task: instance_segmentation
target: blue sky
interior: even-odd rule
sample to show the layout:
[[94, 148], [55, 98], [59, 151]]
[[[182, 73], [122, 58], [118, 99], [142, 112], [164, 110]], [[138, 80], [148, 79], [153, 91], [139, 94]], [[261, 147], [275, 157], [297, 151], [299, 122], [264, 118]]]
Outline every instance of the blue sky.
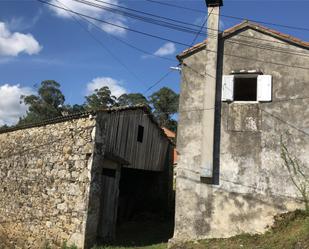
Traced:
[[[101, 32], [83, 21], [86, 31], [69, 15], [55, 10], [34, 0], [0, 0], [0, 124], [16, 122], [17, 118], [25, 112], [26, 107], [19, 104], [19, 94], [28, 94], [36, 91], [35, 87], [43, 80], [52, 79], [59, 82], [68, 104], [83, 103], [85, 95], [91, 92], [94, 88], [106, 84], [112, 87], [113, 93], [117, 95], [126, 92], [138, 92], [145, 93], [146, 89], [154, 83], [168, 71], [170, 66], [176, 66], [177, 62], [168, 61], [152, 56], [146, 56], [113, 39], [111, 34], [136, 46], [151, 53], [161, 54], [172, 59], [186, 47], [145, 36], [98, 23], [101, 27]], [[222, 9], [222, 14], [293, 26], [309, 28], [309, 1], [261, 1], [245, 0], [247, 1], [225, 0]], [[201, 24], [207, 13], [204, 0], [170, 0], [169, 3], [205, 11], [205, 14], [159, 5], [143, 0], [108, 0], [109, 2], [171, 18], [197, 24]], [[112, 14], [95, 9], [88, 9], [82, 4], [78, 4], [72, 0], [58, 0], [69, 8], [124, 26], [164, 37], [185, 43], [191, 43], [195, 35], [175, 31]], [[176, 71], [170, 74], [166, 79], [144, 95], [148, 96], [163, 86], [167, 86], [179, 93], [180, 74]], [[267, 25], [265, 25], [308, 41], [309, 37], [309, 32]], [[221, 17], [221, 28], [227, 28], [240, 22], [239, 20]], [[91, 37], [89, 32], [99, 41], [101, 45]], [[46, 0], [54, 3], [59, 4], [56, 0]], [[112, 56], [103, 47], [112, 52]], [[206, 37], [199, 37], [198, 42]]]

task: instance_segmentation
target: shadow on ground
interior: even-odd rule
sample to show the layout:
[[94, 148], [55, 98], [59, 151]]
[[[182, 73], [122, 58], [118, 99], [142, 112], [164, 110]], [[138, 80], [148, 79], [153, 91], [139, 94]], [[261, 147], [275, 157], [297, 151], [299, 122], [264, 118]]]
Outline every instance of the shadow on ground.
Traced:
[[144, 219], [141, 217], [137, 220], [125, 222], [117, 227], [116, 240], [113, 242], [108, 244], [108, 246], [121, 247], [140, 247], [163, 243], [167, 242], [173, 235], [173, 229], [174, 225], [172, 221], [168, 220], [162, 220], [158, 219], [156, 220]]

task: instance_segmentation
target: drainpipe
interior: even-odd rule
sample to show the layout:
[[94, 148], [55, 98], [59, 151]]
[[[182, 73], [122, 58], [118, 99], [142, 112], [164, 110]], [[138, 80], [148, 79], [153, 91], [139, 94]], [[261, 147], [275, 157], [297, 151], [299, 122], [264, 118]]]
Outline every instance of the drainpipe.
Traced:
[[208, 20], [207, 24], [208, 32], [208, 36], [206, 48], [207, 48], [206, 55], [206, 73], [204, 90], [203, 95], [204, 97], [202, 123], [202, 137], [201, 160], [201, 178], [207, 183], [212, 183], [213, 181], [214, 150], [214, 141], [215, 119], [215, 102], [216, 92], [217, 72], [218, 50], [219, 19], [220, 15], [220, 6], [223, 6], [222, 0], [206, 0], [206, 4], [208, 8]]

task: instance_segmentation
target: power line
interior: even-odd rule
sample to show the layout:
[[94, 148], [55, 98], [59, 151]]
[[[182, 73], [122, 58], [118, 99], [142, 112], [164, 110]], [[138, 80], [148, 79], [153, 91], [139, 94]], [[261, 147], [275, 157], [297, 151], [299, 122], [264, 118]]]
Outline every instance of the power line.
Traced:
[[[126, 41], [121, 39], [114, 35], [110, 33], [108, 34], [114, 39], [135, 50], [139, 52], [150, 56], [155, 57], [166, 60], [176, 62], [176, 61], [177, 60], [166, 57], [154, 54], [138, 47]], [[103, 32], [102, 31], [101, 27], [96, 24], [97, 23], [92, 22], [86, 18], [77, 14], [75, 15], [77, 15], [84, 20], [95, 27], [95, 28], [101, 32]]]
[[301, 100], [305, 100], [309, 99], [308, 95], [307, 97], [299, 97], [293, 98], [279, 99], [271, 102], [275, 102], [275, 103], [279, 102], [294, 101]]
[[[284, 54], [289, 54], [296, 55], [302, 57], [309, 57], [309, 53], [304, 53], [304, 51], [300, 52], [296, 52], [295, 50], [279, 47], [272, 46], [267, 44], [255, 43], [251, 41], [243, 40], [233, 38], [229, 38], [224, 40], [225, 43], [232, 43], [251, 47], [256, 48], [277, 52], [280, 52]], [[248, 36], [240, 34], [236, 34], [238, 35], [236, 36], [243, 37], [258, 41], [266, 41], [270, 43], [275, 43], [283, 45], [286, 45], [286, 43], [272, 40], [255, 37]], [[216, 37], [219, 35], [216, 33], [210, 33], [208, 30], [208, 37]], [[206, 46], [206, 41], [204, 41], [204, 42]], [[191, 44], [191, 48], [192, 46], [194, 44]], [[213, 30], [215, 29], [210, 29]]]
[[[12, 153], [5, 156], [1, 155], [0, 159], [5, 159], [9, 158], [13, 156], [19, 156], [23, 153], [27, 153], [33, 149], [35, 149], [39, 148], [43, 146], [50, 145], [62, 140], [62, 138], [58, 138], [52, 141], [25, 149], [16, 153]], [[307, 136], [309, 136], [309, 133], [297, 127], [293, 124], [291, 124], [287, 121], [282, 119], [263, 109], [259, 107], [259, 109], [274, 118], [288, 126], [289, 126], [294, 129]], [[195, 111], [212, 110], [216, 109], [214, 108], [197, 108], [199, 109], [183, 110], [176, 113], [183, 113]], [[85, 130], [90, 130], [95, 127], [93, 126], [89, 126], [85, 127], [80, 130], [75, 131], [76, 134]], [[121, 116], [125, 116], [140, 115], [140, 113], [134, 113], [136, 114], [128, 113], [130, 114], [124, 113], [122, 113]], [[172, 114], [174, 113], [168, 112], [158, 112], [161, 114]], [[142, 114], [149, 117], [149, 115], [153, 116], [153, 114], [149, 113], [150, 114], [144, 113]], [[1, 131], [5, 133], [5, 130]], [[15, 128], [18, 129], [18, 127]], [[9, 129], [8, 132], [10, 132]], [[77, 112], [76, 115], [78, 114]], [[33, 127], [28, 127], [31, 128]]]
[[259, 107], [259, 109], [263, 112], [264, 112], [274, 118], [287, 125], [298, 131], [303, 134], [309, 136], [309, 133], [308, 133], [305, 131], [299, 128], [293, 124], [291, 124], [287, 121], [282, 119], [283, 118], [278, 117], [267, 111]]
[[[298, 52], [295, 52], [295, 51], [282, 48], [267, 46], [259, 44], [254, 43], [254, 45], [253, 45], [246, 43], [247, 41], [238, 40], [236, 39], [231, 38], [227, 40], [226, 41], [226, 42], [239, 44], [251, 47], [258, 47], [262, 49], [279, 52], [289, 54], [293, 54], [299, 56], [305, 57], [309, 57], [309, 53], [308, 55]], [[191, 33], [195, 33], [196, 35], [194, 42], [193, 42], [187, 47], [191, 47], [194, 43], [198, 36], [200, 35], [204, 25], [200, 27], [201, 29], [197, 32], [192, 31]], [[73, 0], [79, 2], [84, 2], [86, 5], [91, 4], [88, 6], [93, 6], [93, 4], [84, 0]], [[258, 40], [258, 39], [270, 41], [268, 42], [274, 42], [267, 39], [255, 38], [257, 37], [253, 38], [253, 39]], [[253, 37], [243, 35], [239, 35], [247, 38], [251, 38]], [[209, 32], [208, 36], [218, 36], [215, 34], [210, 34]], [[240, 41], [243, 43], [236, 43]], [[160, 26], [162, 25], [158, 24], [156, 24]], [[121, 16], [121, 13], [117, 13], [120, 14]], [[206, 33], [203, 34], [207, 35]], [[281, 44], [283, 43], [281, 42], [280, 42]]]
[[[284, 124], [292, 128], [309, 137], [309, 133], [305, 131], [283, 119], [274, 115], [271, 113], [263, 109], [259, 106], [259, 109]], [[211, 107], [207, 108], [194, 108], [185, 110], [185, 109], [181, 110], [175, 113], [185, 113], [198, 111], [213, 110], [216, 108], [214, 107]], [[25, 149], [22, 152], [28, 152], [32, 150], [43, 146], [50, 145], [56, 142], [61, 140], [63, 138], [59, 138], [52, 141]], [[21, 154], [21, 151], [17, 152], [19, 153], [12, 153], [8, 155], [6, 155], [6, 157], [1, 156], [0, 159], [3, 159], [8, 158], [12, 156], [16, 156]], [[19, 126], [13, 127], [13, 128], [17, 130], [20, 129], [31, 128], [36, 127], [35, 123], [28, 127], [22, 127], [24, 126], [18, 127]], [[142, 114], [138, 113], [121, 113], [120, 116], [127, 116], [140, 115]], [[11, 132], [15, 131], [15, 130], [11, 130], [11, 128], [7, 128], [2, 130], [0, 128], [0, 133]], [[84, 130], [90, 130], [95, 126], [89, 126], [82, 128], [82, 132]], [[174, 112], [158, 112], [158, 114], [174, 114]], [[157, 84], [161, 81], [166, 77], [168, 76], [168, 72], [157, 82]], [[55, 118], [55, 119], [59, 118], [58, 122], [64, 122], [68, 120], [59, 120], [64, 116], [60, 116]], [[151, 113], [143, 113], [142, 115], [145, 116], [153, 116], [153, 114]], [[75, 118], [79, 118], [79, 117], [75, 115], [83, 114], [79, 112], [77, 112], [73, 114]], [[48, 123], [48, 120], [44, 121], [43, 120], [44, 125], [53, 124], [55, 123]], [[86, 118], [86, 116], [84, 115], [80, 117], [81, 118]], [[74, 132], [77, 133], [81, 131], [79, 130]], [[294, 98], [289, 100], [297, 100]], [[37, 125], [41, 126], [40, 122]], [[286, 101], [289, 99], [284, 100]]]
[[[169, 71], [161, 77], [161, 78], [148, 88], [146, 89], [145, 93], [146, 93], [161, 82], [172, 72], [171, 70]], [[62, 9], [68, 11], [84, 18], [92, 24], [96, 26], [98, 29], [97, 25], [96, 25], [89, 21], [85, 15], [79, 13], [71, 10], [70, 9], [62, 8], [60, 7]], [[140, 51], [146, 54], [153, 56], [153, 54], [151, 54], [130, 44], [121, 40], [123, 42], [127, 45]], [[49, 4], [55, 7], [59, 7], [59, 6], [54, 5], [44, 1], [38, 0], [39, 1], [46, 4]], [[88, 33], [90, 32], [87, 29], [86, 29]], [[90, 33], [91, 35], [92, 36], [93, 36], [92, 33]], [[160, 58], [162, 57], [160, 56], [159, 56]], [[91, 19], [93, 19], [92, 17]], [[100, 43], [101, 45], [101, 42]]]
[[266, 50], [275, 52], [279, 52], [283, 54], [289, 54], [296, 55], [301, 57], [305, 57], [309, 58], [309, 54], [305, 54], [300, 52], [296, 52], [295, 50], [291, 50], [278, 47], [271, 46], [267, 46], [265, 43], [264, 45], [262, 44], [249, 42], [242, 40], [230, 38], [227, 40], [225, 40], [225, 42], [230, 43], [247, 46], [249, 47], [263, 49], [261, 50]]
[[[114, 60], [118, 62], [121, 66], [127, 70], [133, 77], [139, 81], [143, 81], [132, 71], [131, 71], [129, 67], [123, 62], [108, 48], [95, 36], [85, 27], [83, 25], [72, 13], [68, 12], [71, 16], [82, 29], [89, 34], [91, 38], [95, 40], [99, 45], [103, 47], [103, 49], [109, 53]], [[58, 0], [56, 0], [57, 2], [61, 4], [65, 7], [67, 7], [67, 6]]]
[[71, 10], [67, 9], [43, 0], [37, 0], [40, 2], [54, 7], [60, 9], [68, 11], [75, 14], [80, 15], [87, 18], [100, 22], [116, 27], [127, 30], [133, 32], [150, 37], [166, 41], [181, 45], [186, 47], [190, 45], [188, 44], [167, 38], [162, 37], [148, 33], [130, 28], [120, 25], [116, 24], [106, 21], [87, 15]]
[[[61, 9], [66, 10], [72, 13], [83, 16], [87, 18], [93, 19], [93, 20], [109, 24], [116, 27], [125, 29], [134, 32], [147, 36], [154, 38], [171, 42], [184, 46], [188, 47], [191, 45], [184, 43], [180, 42], [166, 38], [155, 35], [154, 35], [140, 31], [115, 24], [96, 18], [83, 14], [70, 10], [61, 7], [42, 0], [38, 0], [38, 1], [52, 6]], [[257, 61], [263, 63], [268, 63], [276, 65], [289, 67], [293, 68], [304, 69], [309, 70], [309, 68], [308, 67], [289, 65], [281, 63], [265, 61], [252, 58], [244, 57], [236, 55], [224, 53], [224, 55], [231, 56], [242, 59], [249, 60]], [[213, 51], [208, 49], [205, 51], [217, 53], [217, 51]]]
[[[263, 60], [257, 59], [246, 57], [236, 55], [227, 53], [224, 53], [224, 55], [229, 56], [235, 57], [241, 59], [254, 61], [268, 64], [272, 64], [274, 65], [287, 67], [300, 69], [309, 70], [309, 67], [298, 66], [294, 65], [290, 65], [282, 63], [276, 62], [267, 61]], [[216, 51], [206, 50], [210, 52], [214, 52]]]
[[[189, 23], [174, 19], [161, 16], [146, 12], [140, 11], [130, 8], [125, 7], [120, 5], [110, 3], [100, 0], [93, 0], [95, 1], [103, 3], [109, 5], [139, 13], [140, 13], [156, 17], [161, 19], [168, 20], [178, 23], [182, 23], [186, 25], [193, 26], [200, 28], [200, 31], [192, 29], [191, 28], [190, 33], [194, 33], [200, 35], [205, 35], [206, 37], [207, 33], [206, 32], [202, 32], [203, 29], [210, 30], [214, 30], [214, 29], [201, 26]], [[280, 41], [272, 40], [256, 37], [247, 36], [242, 34], [238, 34], [238, 36], [256, 40], [266, 41], [272, 43], [276, 43], [285, 45], [286, 43]], [[91, 6], [99, 8], [103, 8], [108, 11], [111, 9], [97, 4], [84, 0], [73, 0], [82, 3], [87, 4]], [[308, 57], [307, 55], [300, 53], [295, 53], [295, 51], [282, 48], [281, 47], [280, 51], [284, 52], [284, 50], [287, 50], [289, 54], [295, 54], [299, 56], [303, 56]], [[124, 13], [116, 9], [112, 9], [115, 13], [116, 10], [120, 16]], [[176, 26], [179, 28], [188, 28], [178, 25]], [[158, 23], [154, 23], [152, 24], [158, 25], [164, 27]], [[126, 41], [120, 40], [123, 44]], [[271, 46], [266, 49], [271, 50]], [[176, 24], [167, 23], [170, 25], [174, 25]], [[208, 32], [210, 37], [212, 34]], [[278, 49], [277, 47], [273, 47], [274, 49]], [[219, 30], [223, 33], [225, 31]], [[139, 18], [144, 18], [140, 16], [139, 16]], [[133, 46], [131, 43], [129, 46]], [[261, 48], [261, 44], [257, 44], [260, 46]], [[168, 28], [172, 28], [174, 27], [170, 27]], [[231, 40], [231, 38], [228, 39]], [[226, 41], [229, 42], [231, 41]]]
[[146, 1], [154, 3], [161, 5], [172, 7], [181, 9], [185, 9], [193, 12], [204, 13], [206, 12], [200, 10], [186, 7], [173, 4], [167, 2], [163, 2], [152, 0], [144, 0]]
[[[309, 133], [301, 129], [293, 124], [291, 124], [287, 121], [278, 117], [267, 111], [263, 109], [259, 106], [259, 109], [264, 112], [276, 119], [285, 124], [296, 130], [309, 137]], [[284, 101], [288, 101], [288, 99], [282, 99], [284, 100], [272, 101], [271, 103], [281, 102]], [[309, 99], [309, 97], [300, 97], [299, 100]], [[206, 78], [206, 76], [195, 71], [196, 72], [201, 76], [205, 78]], [[298, 99], [296, 98], [291, 98], [290, 101], [294, 101]], [[184, 66], [186, 66], [190, 68], [187, 64], [184, 64]], [[186, 74], [183, 74], [186, 81], [187, 81], [185, 75]], [[199, 110], [201, 110], [205, 109], [203, 108]], [[213, 109], [215, 109], [214, 107]]]
[[[87, 33], [91, 35], [91, 37], [95, 39], [101, 45], [106, 49], [106, 47], [102, 44], [100, 40], [99, 40], [86, 28], [71, 14], [75, 21], [76, 20], [78, 22]], [[147, 92], [155, 86], [157, 85], [167, 77], [171, 72], [170, 70], [169, 72], [162, 77], [156, 82], [148, 88], [145, 92], [145, 93]], [[144, 53], [151, 54], [134, 46], [126, 42], [119, 39], [119, 41], [123, 42], [127, 45], [134, 48], [139, 50], [140, 51]], [[81, 17], [82, 18], [93, 25], [97, 28], [99, 28], [97, 25], [89, 21], [87, 18]], [[116, 56], [117, 61], [122, 65], [130, 72], [130, 70], [126, 67], [125, 63], [124, 65], [121, 61], [119, 61]], [[158, 57], [170, 60], [169, 58], [165, 58], [165, 57], [158, 56]], [[109, 52], [114, 56], [112, 52], [110, 50], [106, 50]], [[135, 75], [135, 78], [136, 76], [138, 80], [140, 78]], [[60, 3], [66, 7], [65, 5], [60, 2]], [[59, 2], [58, 0], [55, 1]], [[101, 28], [100, 31], [102, 31]], [[79, 16], [78, 13], [77, 15]]]
[[[203, 29], [215, 31], [216, 33], [213, 35], [217, 36], [217, 34], [218, 30], [215, 30], [211, 28], [205, 27], [204, 28], [204, 24], [201, 26], [197, 25], [193, 25], [199, 28], [199, 30], [193, 29], [188, 30], [188, 28], [177, 24], [177, 28], [175, 28], [175, 24], [169, 23], [168, 24], [167, 22], [168, 26], [166, 26], [166, 21], [162, 26], [162, 23], [154, 23], [150, 21], [144, 20], [142, 19], [146, 17], [139, 16], [137, 19], [140, 20], [148, 22], [152, 24], [158, 25], [162, 27], [167, 27], [179, 31], [187, 32], [196, 34], [196, 40], [198, 36], [203, 35], [207, 36], [207, 32], [203, 32]], [[99, 8], [104, 9], [108, 11], [112, 11], [101, 5], [95, 4], [86, 0], [73, 0], [75, 1], [86, 4], [86, 5]], [[258, 40], [264, 40], [273, 43], [277, 43], [284, 44], [284, 43], [267, 39], [260, 38], [256, 37], [247, 36], [242, 34], [239, 34], [239, 36], [253, 39]], [[156, 17], [171, 20], [174, 22], [179, 23], [179, 20], [177, 20], [160, 16], [156, 15], [155, 14]], [[124, 12], [115, 9], [111, 9], [113, 10], [112, 12], [118, 11], [117, 14], [127, 16]], [[105, 1], [96, 0], [95, 1], [103, 2]], [[117, 5], [115, 6], [119, 6], [119, 8], [122, 8], [122, 6]], [[185, 22], [181, 22], [186, 24], [187, 25], [189, 24]], [[137, 10], [131, 9], [129, 10], [133, 11]], [[154, 15], [152, 14], [146, 13], [146, 14], [150, 15]], [[129, 16], [136, 19], [134, 16]], [[209, 36], [211, 36], [211, 33], [209, 33]], [[218, 31], [225, 32], [221, 30], [220, 30]], [[144, 13], [146, 12], [141, 12]]]
[[94, 0], [94, 1], [102, 3], [113, 6], [124, 9], [135, 12], [142, 14], [147, 15], [161, 19], [162, 19], [174, 22], [183, 24], [189, 26], [193, 26], [199, 28], [201, 28], [201, 26], [192, 23], [186, 22], [185, 22], [182, 20], [165, 17], [151, 13], [137, 10], [132, 8], [125, 7], [121, 5], [115, 4], [100, 0]]
[[[299, 30], [304, 31], [309, 31], [309, 29], [304, 27], [300, 27], [288, 25], [281, 24], [270, 22], [260, 21], [252, 19], [242, 17], [238, 17], [229, 15], [226, 15], [220, 14], [220, 16], [232, 19], [241, 20], [246, 20], [258, 23], [275, 26], [281, 27], [289, 29]], [[201, 13], [205, 13], [205, 12], [200, 10], [186, 7], [173, 4], [165, 2], [158, 1], [156, 0], [144, 0], [146, 1], [158, 4], [176, 8], [189, 10], [190, 11]]]
[[195, 34], [199, 31], [188, 27], [186, 27], [172, 23], [166, 21], [160, 20], [155, 19], [150, 17], [142, 16], [133, 13], [127, 12], [122, 10], [104, 6], [90, 2], [86, 0], [73, 0], [75, 1], [83, 4], [89, 6], [94, 7], [108, 11], [118, 15], [125, 16], [131, 18], [133, 18], [141, 21], [160, 26], [160, 27], [164, 27], [175, 30], [183, 32], [191, 33]]
[[[128, 10], [140, 13], [147, 15], [154, 16], [158, 18], [171, 21], [177, 23], [181, 23], [187, 25], [194, 26], [200, 29], [201, 30], [191, 29], [190, 29], [189, 33], [194, 33], [198, 36], [201, 35], [205, 35], [206, 37], [207, 33], [202, 31], [204, 30], [203, 29], [215, 31], [216, 32], [214, 35], [218, 36], [217, 35], [217, 30], [211, 29], [213, 28], [204, 27], [204, 25], [201, 26], [184, 22], [183, 21], [165, 17], [141, 11], [136, 10], [131, 8], [127, 8], [119, 5], [108, 3], [104, 1], [100, 0], [95, 0], [95, 1], [114, 6], [121, 8], [128, 9]], [[285, 43], [277, 41], [262, 38], [247, 36], [242, 34], [238, 34], [238, 36], [244, 37], [257, 40], [267, 41], [273, 43], [285, 44]], [[95, 4], [86, 0], [73, 0], [88, 5], [99, 8], [102, 8], [108, 11], [110, 11], [110, 9], [105, 9], [107, 8], [101, 5]], [[119, 11], [116, 13], [120, 15], [125, 15], [125, 13], [115, 9], [111, 9], [115, 12], [115, 11]], [[179, 31], [179, 28], [186, 29], [188, 28], [180, 25], [177, 25], [178, 29], [174, 29]], [[150, 23], [161, 26], [162, 27], [166, 27], [166, 25], [162, 25], [159, 23], [154, 23], [150, 22]], [[138, 20], [139, 19], [145, 18], [140, 16], [139, 16]], [[182, 30], [180, 31], [188, 32], [188, 30]], [[174, 25], [176, 24], [168, 23], [170, 25]], [[171, 27], [172, 26], [168, 27], [173, 29], [173, 26]], [[220, 30], [218, 31], [225, 32], [221, 30]], [[209, 36], [211, 35], [209, 32]]]
[[[153, 85], [145, 91], [147, 92], [151, 89], [158, 84], [169, 75], [170, 72], [169, 72], [163, 76], [161, 76], [163, 77], [159, 79], [158, 82], [154, 83], [154, 85]], [[139, 50], [139, 51], [147, 54], [151, 54], [147, 52], [142, 50], [135, 47], [135, 49]], [[130, 45], [129, 46], [134, 48], [132, 45], [128, 44], [126, 45]], [[88, 22], [89, 20], [85, 18]], [[88, 29], [87, 32], [89, 32]], [[93, 24], [92, 21], [91, 23]], [[76, 12], [75, 14], [77, 14]]]
[[[169, 76], [172, 71], [170, 69], [168, 72], [164, 74], [161, 78], [149, 87], [147, 88], [143, 94], [145, 94], [160, 83], [166, 78]], [[144, 53], [148, 54], [150, 54], [138, 48], [136, 48], [134, 45], [133, 48], [138, 49], [140, 51]], [[75, 0], [73, 1], [82, 2], [87, 2], [85, 1]], [[106, 3], [107, 2], [97, 0], [97, 1]], [[208, 19], [209, 18], [206, 18], [205, 22], [205, 24]], [[197, 38], [199, 33], [197, 34], [195, 39]], [[126, 45], [130, 45], [128, 46], [133, 47], [129, 44]], [[203, 28], [202, 26], [201, 30]], [[149, 55], [153, 56], [152, 55], [152, 54]], [[93, 24], [92, 21], [91, 23]], [[113, 3], [112, 5], [114, 5]], [[127, 7], [126, 9], [128, 9]], [[132, 10], [131, 8], [130, 10]], [[144, 11], [143, 13], [145, 13]]]
[[171, 70], [170, 70], [162, 76], [159, 80], [149, 87], [147, 88], [143, 94], [145, 94], [150, 90], [156, 86], [160, 83], [168, 76], [169, 76], [169, 74], [173, 71]]
[[[208, 27], [204, 27], [205, 23], [201, 26], [193, 24], [191, 24], [191, 25], [201, 29], [196, 33], [198, 35], [196, 36], [203, 35], [207, 35], [207, 33], [206, 32], [202, 32], [203, 29], [210, 30], [217, 32], [218, 30], [213, 29]], [[238, 36], [249, 38], [256, 40], [269, 41], [267, 42], [276, 43], [285, 44], [285, 43], [278, 41], [277, 41], [266, 39], [255, 37], [253, 37], [241, 34], [238, 34]], [[170, 20], [174, 22], [180, 23], [184, 23], [186, 25], [190, 25], [190, 23], [184, 22], [182, 21], [169, 18], [166, 18], [161, 16], [155, 15], [160, 18], [164, 18], [168, 20]], [[208, 36], [212, 35], [210, 34], [212, 33], [208, 32]], [[103, 2], [104, 1], [96, 0], [95, 1]], [[224, 32], [223, 30], [219, 30], [219, 31]], [[134, 11], [134, 9], [130, 9], [133, 11]], [[242, 20], [244, 19], [238, 18]], [[149, 13], [145, 13], [148, 14], [149, 16]], [[215, 35], [217, 36], [216, 32]], [[300, 53], [299, 55], [301, 55]], [[209, 18], [209, 15], [208, 16]]]
[[[283, 99], [273, 100], [269, 103], [277, 103], [289, 101], [306, 100], [308, 100], [309, 98], [309, 96], [302, 96], [304, 97], [285, 98]], [[188, 68], [193, 72], [201, 76], [202, 77], [206, 78], [207, 76], [214, 77], [208, 74], [207, 73], [203, 74], [199, 72], [187, 64], [183, 62], [182, 65]], [[309, 82], [296, 82], [299, 84], [309, 84]], [[227, 88], [228, 89], [231, 91], [232, 91], [231, 89]], [[184, 74], [183, 74], [184, 76], [186, 75]]]
[[[309, 99], [309, 97], [308, 96], [304, 96], [302, 97], [289, 98], [274, 100], [272, 100], [271, 103], [283, 102], [290, 101], [304, 100]], [[206, 78], [206, 76], [214, 77], [209, 74], [205, 73], [206, 74], [203, 74], [194, 69], [194, 68], [183, 62], [184, 63], [180, 64], [188, 68], [193, 72], [201, 76], [202, 77]], [[309, 84], [309, 82], [296, 82], [300, 84], [302, 83], [303, 84]], [[232, 91], [231, 89], [228, 90]], [[185, 75], [184, 73], [183, 75]]]
[[[168, 71], [162, 78], [157, 81], [159, 82], [157, 82], [147, 89], [144, 94], [157, 85], [171, 73], [171, 71]], [[197, 33], [192, 42], [191, 43], [190, 47], [193, 45], [196, 40], [199, 34], [200, 33]], [[206, 23], [210, 15], [210, 13], [205, 20], [202, 26], [200, 31], [199, 32], [201, 32], [203, 27]]]
[[[195, 43], [198, 37], [202, 31], [208, 20], [213, 10], [213, 8], [205, 19], [199, 31], [196, 35], [191, 43], [190, 47], [192, 47]], [[208, 35], [209, 37], [209, 34]]]
[[[168, 73], [163, 76], [163, 77], [158, 80], [159, 81], [153, 84], [155, 85], [153, 85], [145, 91], [147, 92], [148, 91], [163, 80], [170, 72], [168, 72]], [[147, 54], [151, 54], [147, 52], [139, 49], [140, 48], [135, 47], [135, 49], [137, 49], [142, 52]], [[88, 19], [84, 18], [86, 20], [97, 27], [94, 23], [90, 22]], [[86, 29], [86, 30], [88, 33], [90, 32]], [[133, 46], [129, 44], [128, 44], [126, 45]], [[246, 45], [248, 45], [247, 43]], [[209, 15], [208, 16], [209, 18]]]
[[[251, 57], [246, 57], [238, 55], [227, 53], [223, 53], [223, 55], [234, 57], [241, 59], [254, 61], [263, 63], [276, 65], [281, 66], [287, 67], [300, 69], [309, 70], [309, 67], [298, 66], [294, 65], [290, 65], [282, 63], [276, 62], [267, 61], [258, 59], [255, 59]], [[211, 52], [214, 53], [218, 53], [218, 52], [211, 50], [210, 50], [206, 48], [205, 51]]]
[[[255, 186], [243, 184], [238, 182], [233, 181], [220, 177], [219, 176], [219, 181], [221, 181], [244, 187], [249, 188], [251, 189], [265, 192], [265, 189], [259, 188]], [[271, 192], [266, 194], [275, 197], [282, 197], [299, 200], [302, 200], [302, 198], [297, 196], [293, 196], [276, 193]], [[193, 174], [200, 175], [200, 172], [196, 170], [192, 170], [187, 168], [179, 167], [177, 167], [177, 169], [193, 173]], [[185, 179], [192, 181], [196, 181], [196, 180], [191, 178], [191, 179], [187, 176], [185, 176]], [[280, 175], [288, 177], [290, 175]], [[179, 176], [180, 178], [184, 178], [184, 176]], [[225, 189], [221, 187], [220, 187], [217, 189]]]
[[[303, 54], [290, 50], [286, 52], [281, 48], [272, 47], [259, 44], [252, 45], [247, 43], [242, 43], [241, 45], [249, 46], [254, 47], [258, 46], [259, 48], [267, 50], [273, 51], [290, 54], [294, 54], [298, 56], [300, 56], [309, 57], [309, 55]], [[151, 34], [142, 32], [145, 35], [151, 36], [160, 39], [166, 40], [168, 39], [157, 36], [155, 36]], [[172, 42], [177, 43], [184, 46], [190, 47], [191, 45], [186, 44], [175, 41], [168, 40], [168, 41]], [[241, 44], [236, 42], [240, 40], [233, 40], [231, 37], [230, 39], [225, 42], [227, 42]], [[88, 18], [95, 19], [77, 12], [74, 12], [76, 14], [81, 15], [86, 18]], [[135, 49], [147, 54], [152, 54], [135, 47]], [[121, 28], [127, 29], [127, 28], [122, 26], [116, 25], [116, 26], [120, 27]], [[101, 19], [95, 21], [107, 22], [106, 21], [100, 20]], [[242, 35], [245, 37], [250, 38], [252, 39], [253, 37], [246, 36]], [[114, 24], [108, 22], [108, 24], [115, 26]], [[269, 41], [271, 40], [264, 39], [260, 39], [260, 40], [265, 40]], [[255, 40], [259, 40], [259, 39], [260, 38], [254, 38]], [[130, 44], [129, 46], [133, 47], [134, 46]], [[122, 41], [120, 42], [125, 43], [125, 41]], [[212, 35], [214, 34], [209, 34], [209, 36]], [[80, 1], [82, 0], [78, 0], [76, 1]], [[241, 42], [245, 42], [247, 41], [243, 41]], [[71, 9], [70, 11], [73, 12]], [[141, 34], [141, 31], [137, 31], [140, 32]], [[199, 36], [199, 33], [195, 33], [198, 34]], [[135, 29], [134, 33], [136, 31]]]

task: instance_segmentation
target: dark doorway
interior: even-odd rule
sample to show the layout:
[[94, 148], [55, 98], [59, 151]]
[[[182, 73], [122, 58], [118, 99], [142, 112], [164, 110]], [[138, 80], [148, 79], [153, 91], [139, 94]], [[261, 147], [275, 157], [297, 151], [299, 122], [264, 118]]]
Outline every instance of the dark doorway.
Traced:
[[122, 168], [119, 186], [119, 193], [118, 210], [116, 234], [116, 239], [114, 243], [118, 246], [142, 246], [165, 242], [173, 236], [173, 220], [174, 214], [170, 207], [168, 198], [167, 177], [165, 177], [165, 172], [156, 172], [126, 168]]

